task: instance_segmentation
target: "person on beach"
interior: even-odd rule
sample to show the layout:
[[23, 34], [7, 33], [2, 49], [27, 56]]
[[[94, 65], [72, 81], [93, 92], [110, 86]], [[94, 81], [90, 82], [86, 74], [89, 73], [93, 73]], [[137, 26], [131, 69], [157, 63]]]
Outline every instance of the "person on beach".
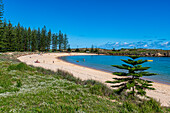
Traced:
[[40, 63], [37, 59], [35, 62], [36, 63]]

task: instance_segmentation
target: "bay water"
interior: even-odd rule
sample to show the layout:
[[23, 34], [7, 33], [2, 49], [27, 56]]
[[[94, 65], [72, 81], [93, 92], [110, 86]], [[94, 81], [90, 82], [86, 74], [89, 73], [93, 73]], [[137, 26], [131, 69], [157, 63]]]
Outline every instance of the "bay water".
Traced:
[[[69, 56], [61, 57], [61, 59], [66, 61], [72, 63], [83, 66], [96, 69], [101, 70], [112, 73], [113, 72], [119, 72], [124, 71], [126, 70], [121, 70], [111, 66], [112, 65], [120, 65], [124, 63], [121, 59], [129, 59], [129, 57], [125, 56], [117, 56], [99, 55], [90, 55], [86, 56], [86, 55], [84, 56]], [[158, 82], [168, 84], [170, 84], [170, 57], [141, 57], [137, 59], [149, 60], [153, 60], [153, 62], [147, 62], [143, 64], [141, 66], [152, 67], [146, 71], [153, 73], [157, 73], [158, 75], [151, 76], [145, 77], [144, 78], [152, 80]]]

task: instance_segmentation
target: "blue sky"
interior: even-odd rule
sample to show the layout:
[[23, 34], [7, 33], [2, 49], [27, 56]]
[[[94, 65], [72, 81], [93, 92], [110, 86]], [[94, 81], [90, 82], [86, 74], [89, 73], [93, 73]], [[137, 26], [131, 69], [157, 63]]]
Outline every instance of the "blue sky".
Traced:
[[68, 34], [68, 36], [71, 47], [91, 47], [92, 44], [99, 47], [105, 47], [108, 43], [112, 47], [118, 48], [125, 47], [132, 47], [132, 44], [138, 47], [139, 45], [143, 47], [150, 48], [155, 48], [170, 49], [170, 0], [47, 0], [4, 0], [5, 6], [5, 10], [4, 17], [9, 20], [15, 25], [19, 22], [24, 26], [34, 28], [42, 27], [45, 25], [53, 31], [51, 32], [58, 32], [60, 29], [64, 33]]

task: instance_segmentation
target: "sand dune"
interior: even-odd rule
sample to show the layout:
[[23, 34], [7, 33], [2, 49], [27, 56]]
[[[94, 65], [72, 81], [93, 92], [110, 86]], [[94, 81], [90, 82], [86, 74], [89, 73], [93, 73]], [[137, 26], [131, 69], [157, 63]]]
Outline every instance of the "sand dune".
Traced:
[[[57, 58], [62, 56], [77, 55], [95, 55], [97, 54], [79, 53], [49, 53], [51, 54], [46, 54], [40, 55], [36, 54], [30, 55], [22, 56], [18, 58], [20, 61], [24, 62], [29, 65], [33, 65], [38, 67], [42, 67], [46, 69], [49, 69], [55, 71], [58, 69], [64, 70], [69, 72], [73, 74], [74, 76], [79, 78], [83, 80], [91, 79], [99, 81], [103, 83], [108, 80], [112, 80], [112, 78], [117, 77], [119, 76], [113, 75], [110, 73], [105, 72], [98, 70], [93, 69], [81, 66], [80, 66], [63, 61]], [[157, 89], [153, 91], [147, 91], [147, 95], [154, 98], [159, 101], [160, 101], [162, 106], [170, 106], [170, 85], [162, 84], [158, 83], [154, 83], [153, 86], [154, 87]], [[37, 60], [41, 63], [35, 63], [35, 62]]]

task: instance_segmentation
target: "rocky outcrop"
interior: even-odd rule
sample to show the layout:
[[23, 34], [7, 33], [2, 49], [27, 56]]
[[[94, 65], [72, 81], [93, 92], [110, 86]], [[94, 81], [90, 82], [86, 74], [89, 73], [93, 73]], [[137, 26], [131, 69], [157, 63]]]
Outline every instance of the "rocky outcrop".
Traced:
[[164, 55], [160, 53], [156, 53], [155, 56], [160, 57], [164, 56]]

